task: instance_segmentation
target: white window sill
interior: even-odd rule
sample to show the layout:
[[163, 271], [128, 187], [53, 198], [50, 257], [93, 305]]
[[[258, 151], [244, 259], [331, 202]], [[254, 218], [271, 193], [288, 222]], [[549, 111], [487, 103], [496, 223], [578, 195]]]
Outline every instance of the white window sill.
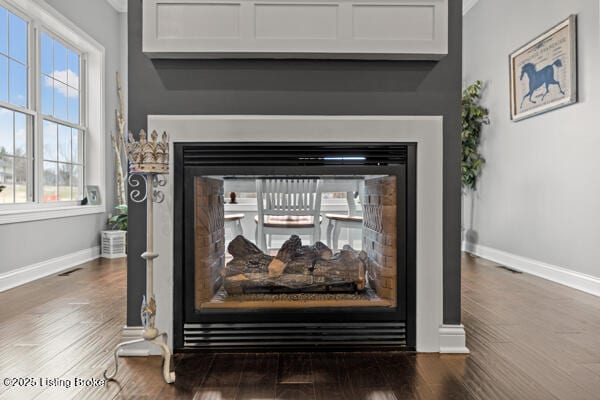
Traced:
[[105, 212], [105, 205], [77, 205], [74, 206], [39, 207], [35, 208], [8, 210], [0, 210], [0, 225], [7, 224], [51, 219], [103, 213]]

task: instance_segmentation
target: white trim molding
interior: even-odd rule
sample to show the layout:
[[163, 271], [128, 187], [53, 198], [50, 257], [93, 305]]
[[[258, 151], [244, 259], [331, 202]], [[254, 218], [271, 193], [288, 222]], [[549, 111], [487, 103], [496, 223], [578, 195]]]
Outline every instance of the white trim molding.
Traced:
[[[154, 355], [161, 355], [161, 348], [149, 341], [145, 340], [145, 341], [132, 344], [120, 348], [117, 354], [121, 357], [144, 357]], [[123, 326], [122, 337], [121, 343], [141, 338], [144, 328], [135, 326]]]
[[23, 267], [0, 274], [0, 292], [2, 292], [47, 276], [65, 271], [81, 264], [98, 258], [100, 254], [100, 247], [96, 246], [91, 248], [86, 249]]
[[[420, 352], [440, 352], [440, 337], [439, 328], [443, 321], [443, 212], [443, 116], [382, 116], [249, 115], [148, 115], [148, 130], [169, 133], [170, 153], [173, 154], [173, 144], [184, 142], [296, 142], [300, 136], [306, 142], [312, 143], [325, 142], [408, 142], [417, 144], [417, 187], [416, 300], [416, 349]], [[155, 252], [161, 255], [154, 261], [155, 298], [159, 308], [156, 317], [156, 327], [169, 333], [169, 346], [172, 346], [173, 314], [173, 197], [174, 160], [170, 157], [170, 171], [164, 191], [165, 199], [155, 207], [154, 223]]]
[[468, 354], [470, 352], [466, 346], [466, 336], [464, 327], [462, 324], [458, 325], [448, 325], [442, 324], [439, 329], [440, 341], [440, 353]]
[[107, 1], [117, 12], [122, 13], [126, 13], [128, 4], [127, 0], [107, 0]]
[[478, 2], [480, 0], [463, 0], [463, 16], [467, 14]]
[[44, 207], [30, 207], [26, 209], [4, 210], [0, 211], [0, 225], [34, 221], [69, 217], [93, 214], [105, 213], [105, 206], [101, 205], [95, 206], [87, 206], [66, 206]]
[[463, 251], [465, 251], [518, 271], [527, 273], [585, 292], [596, 296], [600, 296], [600, 277], [597, 277], [585, 274], [562, 267], [529, 258], [524, 257], [482, 245], [467, 242], [463, 242]]

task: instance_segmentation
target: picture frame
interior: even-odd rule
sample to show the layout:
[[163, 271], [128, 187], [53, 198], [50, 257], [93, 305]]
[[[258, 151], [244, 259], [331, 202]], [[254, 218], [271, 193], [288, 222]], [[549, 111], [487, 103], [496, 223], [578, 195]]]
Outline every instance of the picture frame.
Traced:
[[510, 83], [510, 116], [512, 121], [517, 121], [575, 103], [577, 99], [577, 21], [576, 14], [569, 17], [536, 38], [517, 49], [509, 55]]
[[94, 185], [86, 185], [86, 196], [89, 205], [100, 205], [101, 203], [101, 199], [100, 190], [98, 186]]

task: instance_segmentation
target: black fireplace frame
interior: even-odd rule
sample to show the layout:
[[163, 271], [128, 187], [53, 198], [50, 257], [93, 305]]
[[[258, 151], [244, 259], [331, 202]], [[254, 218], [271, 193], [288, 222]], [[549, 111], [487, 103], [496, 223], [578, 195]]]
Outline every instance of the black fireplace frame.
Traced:
[[[206, 143], [174, 143], [174, 205], [173, 346], [175, 352], [206, 351], [232, 351], [363, 350], [386, 349], [415, 351], [416, 345], [416, 143], [321, 143], [310, 145], [303, 143], [275, 143], [271, 142], [233, 143], [210, 142]], [[395, 308], [381, 307], [358, 308], [346, 307], [303, 309], [209, 309], [198, 312], [194, 307], [193, 272], [194, 249], [193, 218], [194, 192], [185, 188], [193, 188], [194, 177], [212, 175], [349, 175], [383, 174], [397, 176], [397, 210], [405, 209], [405, 213], [397, 212], [397, 303]], [[365, 160], [355, 159], [354, 155], [365, 155]], [[346, 154], [349, 159], [339, 159]], [[400, 190], [402, 184], [406, 190]]]

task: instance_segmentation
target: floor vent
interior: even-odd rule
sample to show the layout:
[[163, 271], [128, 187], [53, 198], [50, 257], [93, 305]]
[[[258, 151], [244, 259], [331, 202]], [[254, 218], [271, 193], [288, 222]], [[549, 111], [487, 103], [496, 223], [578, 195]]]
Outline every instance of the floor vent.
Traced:
[[506, 266], [499, 266], [499, 268], [503, 269], [516, 274], [521, 274], [522, 272], [523, 271], [519, 271]]
[[74, 268], [74, 269], [63, 272], [57, 275], [60, 276], [68, 276], [73, 273], [77, 271], [83, 269], [81, 268]]

